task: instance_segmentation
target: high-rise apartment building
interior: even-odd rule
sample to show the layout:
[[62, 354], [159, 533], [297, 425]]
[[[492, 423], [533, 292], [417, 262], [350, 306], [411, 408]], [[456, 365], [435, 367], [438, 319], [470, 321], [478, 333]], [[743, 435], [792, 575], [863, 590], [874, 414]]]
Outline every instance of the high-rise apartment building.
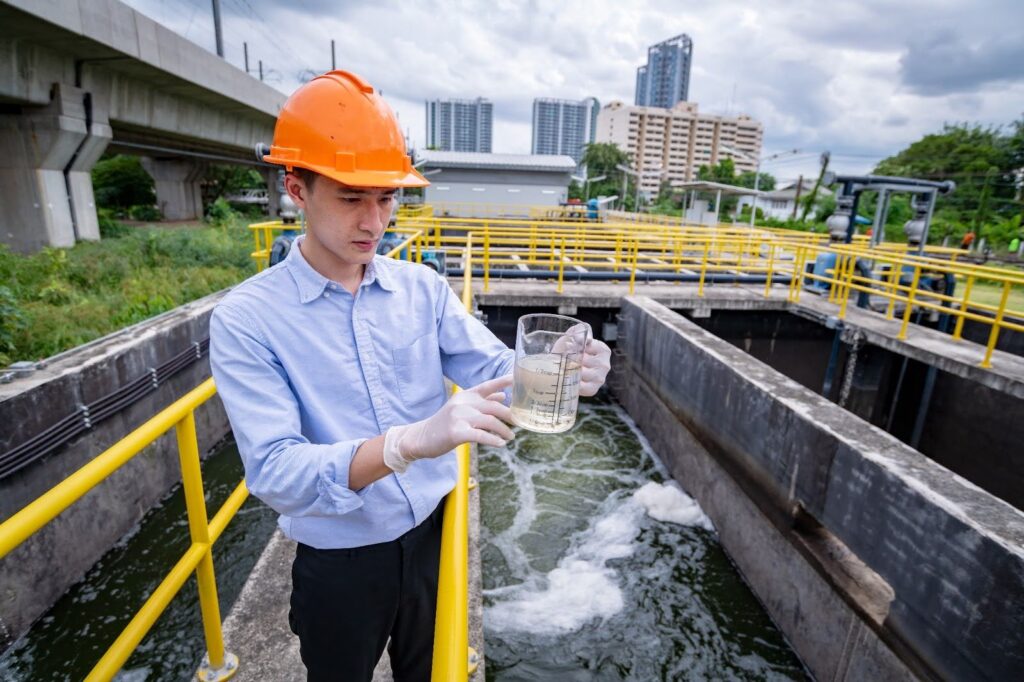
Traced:
[[484, 98], [478, 98], [474, 100], [458, 99], [439, 99], [426, 102], [426, 147], [444, 151], [481, 152], [488, 153], [492, 152], [493, 104]]
[[596, 140], [600, 142], [611, 142], [630, 155], [633, 167], [643, 174], [640, 186], [642, 192], [653, 194], [657, 192], [663, 177], [674, 185], [693, 180], [701, 165], [714, 165], [724, 158], [733, 158], [737, 172], [754, 171], [762, 150], [763, 125], [746, 115], [720, 116], [699, 113], [696, 103], [680, 102], [670, 109], [626, 105], [618, 100], [602, 108], [598, 116]]
[[598, 100], [592, 97], [579, 101], [539, 98], [535, 99], [533, 105], [532, 147], [531, 153], [545, 155], [568, 155], [579, 164], [582, 158], [585, 145], [595, 141], [597, 115], [600, 107]]
[[648, 48], [648, 63], [637, 70], [635, 97], [635, 105], [666, 108], [670, 108], [680, 101], [687, 101], [690, 80], [693, 46], [692, 41], [688, 35], [682, 34]]

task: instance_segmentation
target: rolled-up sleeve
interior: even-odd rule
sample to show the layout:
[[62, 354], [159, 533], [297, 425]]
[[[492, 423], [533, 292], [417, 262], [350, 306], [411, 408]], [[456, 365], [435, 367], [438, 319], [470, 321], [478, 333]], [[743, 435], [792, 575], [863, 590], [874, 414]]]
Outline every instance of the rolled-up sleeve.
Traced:
[[210, 322], [210, 359], [217, 390], [225, 406], [244, 465], [246, 482], [250, 492], [278, 512], [290, 516], [333, 516], [345, 514], [363, 506], [363, 496], [370, 486], [357, 493], [349, 488], [349, 468], [357, 448], [368, 439], [362, 438], [326, 444], [313, 444], [302, 435], [300, 410], [282, 365], [245, 312], [232, 306], [221, 304], [215, 309]]
[[482, 323], [467, 311], [446, 280], [437, 275], [436, 307], [435, 311], [438, 328], [438, 339], [441, 352], [442, 366], [445, 376], [464, 388], [470, 388], [482, 382], [512, 373], [515, 354]]

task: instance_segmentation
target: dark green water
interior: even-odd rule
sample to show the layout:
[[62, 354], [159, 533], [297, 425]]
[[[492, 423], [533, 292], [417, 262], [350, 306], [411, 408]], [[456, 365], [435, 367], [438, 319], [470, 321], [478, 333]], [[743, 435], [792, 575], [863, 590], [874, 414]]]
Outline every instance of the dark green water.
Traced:
[[703, 513], [678, 487], [668, 482], [651, 449], [618, 406], [592, 402], [582, 405], [577, 425], [565, 434], [543, 435], [517, 430], [517, 438], [505, 448], [484, 448], [480, 460], [487, 680], [807, 680], [805, 670], [728, 559]]
[[[155, 508], [146, 514], [135, 531], [116, 545], [87, 574], [83, 580], [71, 588], [33, 628], [0, 658], [0, 680], [35, 681], [81, 680], [87, 674], [190, 545], [183, 493], [179, 485]], [[202, 631], [195, 578], [190, 578], [115, 679], [132, 682], [146, 680], [186, 680], [192, 677], [206, 649]], [[276, 525], [276, 514], [253, 497], [249, 498], [213, 547], [221, 615], [225, 617]], [[233, 442], [227, 443], [203, 462], [207, 509], [211, 518], [242, 477], [241, 461]]]

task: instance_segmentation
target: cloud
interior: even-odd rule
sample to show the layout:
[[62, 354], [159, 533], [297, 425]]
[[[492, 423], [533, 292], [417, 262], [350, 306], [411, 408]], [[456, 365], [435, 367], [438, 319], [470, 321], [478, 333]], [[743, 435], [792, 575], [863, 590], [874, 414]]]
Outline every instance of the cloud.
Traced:
[[[751, 114], [765, 125], [765, 153], [796, 147], [812, 153], [805, 169], [792, 159], [777, 164], [780, 175], [815, 171], [816, 153], [830, 148], [858, 173], [948, 121], [971, 120], [986, 124], [1007, 124], [1024, 112], [1024, 36], [1018, 0], [903, 0], [899, 5], [885, 0], [838, 0], [825, 6], [816, 0], [767, 0], [761, 3], [682, 3], [665, 0], [564, 0], [560, 3], [477, 0], [405, 2], [373, 0], [301, 0], [285, 3], [268, 0], [222, 0], [227, 60], [240, 66], [243, 41], [248, 43], [251, 64], [261, 58], [274, 86], [288, 93], [299, 85], [302, 70], [323, 71], [330, 67], [330, 39], [335, 39], [338, 66], [357, 72], [384, 92], [417, 145], [425, 140], [424, 100], [439, 97], [486, 97], [495, 103], [495, 152], [529, 152], [532, 101], [536, 97], [633, 101], [636, 68], [646, 61], [647, 46], [685, 31], [695, 40], [690, 96], [705, 112]], [[132, 5], [210, 50], [214, 46], [208, 6], [185, 1], [127, 0]]]
[[944, 31], [922, 40], [915, 40], [911, 42], [906, 53], [901, 57], [901, 80], [913, 92], [928, 96], [933, 96], [976, 91], [983, 86], [1014, 81], [1024, 83], [1024, 45], [1019, 36], [993, 35], [972, 46], [952, 31]]

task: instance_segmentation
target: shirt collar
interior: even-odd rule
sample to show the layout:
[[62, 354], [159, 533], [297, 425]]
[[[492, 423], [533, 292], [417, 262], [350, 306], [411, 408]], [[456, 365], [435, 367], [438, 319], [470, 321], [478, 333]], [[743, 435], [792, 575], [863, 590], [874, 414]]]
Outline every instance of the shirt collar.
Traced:
[[[304, 238], [301, 234], [294, 241], [284, 262], [292, 276], [298, 288], [301, 303], [307, 303], [321, 296], [324, 290], [331, 282], [312, 267], [302, 254], [299, 245]], [[391, 292], [397, 291], [386, 257], [375, 255], [374, 259], [366, 266], [360, 287], [369, 286], [375, 282], [385, 290]]]

